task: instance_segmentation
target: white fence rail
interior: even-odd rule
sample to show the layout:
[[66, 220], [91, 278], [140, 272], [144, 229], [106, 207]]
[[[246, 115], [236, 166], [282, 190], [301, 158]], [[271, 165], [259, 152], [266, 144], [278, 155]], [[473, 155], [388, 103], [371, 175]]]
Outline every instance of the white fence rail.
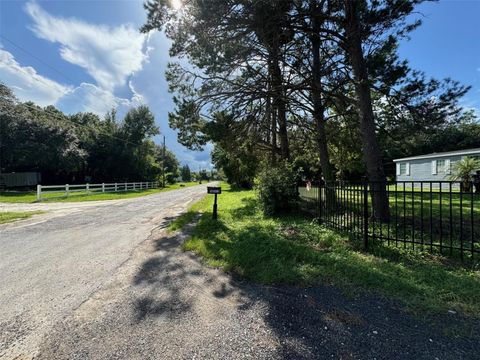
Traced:
[[37, 185], [37, 200], [39, 201], [43, 199], [43, 195], [51, 194], [47, 198], [62, 197], [67, 197], [75, 193], [93, 194], [94, 193], [119, 192], [124, 191], [132, 191], [156, 188], [159, 186], [159, 182], [121, 182], [119, 183], [79, 184], [71, 185], [67, 184], [63, 185]]

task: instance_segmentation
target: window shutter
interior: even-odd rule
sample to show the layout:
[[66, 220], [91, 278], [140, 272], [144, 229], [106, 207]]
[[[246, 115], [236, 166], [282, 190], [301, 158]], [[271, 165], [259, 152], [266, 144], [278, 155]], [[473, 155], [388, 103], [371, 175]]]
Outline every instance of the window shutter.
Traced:
[[406, 164], [406, 175], [409, 176], [410, 174], [410, 164], [408, 161]]
[[396, 175], [401, 175], [400, 172], [400, 163], [396, 163]]
[[451, 166], [450, 161], [448, 158], [445, 162], [445, 173], [447, 174], [451, 174]]
[[437, 173], [437, 168], [436, 170], [437, 165], [436, 167], [437, 163], [436, 160], [432, 160], [431, 165], [431, 171], [432, 175], [436, 175]]

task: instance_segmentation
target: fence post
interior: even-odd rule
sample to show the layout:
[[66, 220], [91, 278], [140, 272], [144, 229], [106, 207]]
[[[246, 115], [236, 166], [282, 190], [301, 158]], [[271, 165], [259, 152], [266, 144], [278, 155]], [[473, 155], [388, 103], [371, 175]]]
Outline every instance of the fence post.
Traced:
[[86, 192], [88, 195], [90, 191], [89, 190], [89, 183], [86, 183]]
[[102, 193], [106, 192], [105, 191], [105, 183], [102, 183]]
[[117, 183], [115, 183], [114, 186], [114, 191], [117, 192]]
[[133, 190], [135, 190], [136, 186], [136, 184], [137, 183], [133, 182]]
[[322, 221], [322, 186], [321, 181], [318, 188], [318, 210], [319, 222], [321, 225]]
[[42, 187], [39, 183], [37, 186], [37, 200], [41, 200], [41, 189]]
[[365, 250], [368, 250], [368, 183], [366, 180], [364, 183], [364, 192], [363, 190], [364, 195], [363, 208], [364, 228], [364, 232], [363, 236], [364, 240], [364, 246]]
[[127, 191], [127, 183], [124, 183], [124, 191]]
[[69, 184], [66, 184], [65, 187], [65, 194], [67, 198], [69, 195]]

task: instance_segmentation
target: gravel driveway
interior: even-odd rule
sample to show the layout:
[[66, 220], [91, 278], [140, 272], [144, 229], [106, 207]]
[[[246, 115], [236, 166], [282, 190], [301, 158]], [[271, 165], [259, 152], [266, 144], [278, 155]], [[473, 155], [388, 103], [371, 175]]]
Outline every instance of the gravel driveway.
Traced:
[[167, 220], [183, 211], [190, 202], [206, 194], [206, 185], [184, 188], [133, 199], [76, 203], [2, 204], [2, 210], [49, 210], [44, 214], [35, 216], [31, 219], [0, 225], [0, 358], [10, 359], [20, 355], [28, 358], [35, 354], [42, 338], [57, 322], [68, 316], [116, 275], [121, 265], [129, 259], [134, 249], [149, 237], [154, 228], [163, 226]]
[[[149, 208], [164, 199], [160, 194], [145, 198], [126, 207], [135, 218], [135, 223], [126, 216], [104, 232], [100, 230], [105, 221], [114, 215], [98, 209], [78, 227], [89, 230], [85, 237], [90, 238], [99, 231], [97, 242], [128, 230], [129, 240], [123, 241], [121, 236], [94, 248], [89, 252], [94, 266], [88, 266], [72, 252], [63, 251], [56, 265], [54, 261], [46, 268], [39, 263], [42, 273], [37, 275], [30, 265], [25, 264], [24, 279], [17, 277], [8, 292], [4, 292], [4, 271], [2, 263], [2, 317], [15, 310], [0, 326], [8, 329], [7, 336], [2, 336], [2, 342], [8, 346], [10, 353], [3, 353], [6, 358], [12, 354], [35, 355], [40, 359], [332, 359], [478, 359], [480, 344], [472, 338], [455, 338], [444, 335], [439, 326], [430, 325], [405, 314], [393, 304], [374, 296], [347, 297], [334, 287], [322, 286], [306, 289], [291, 287], [266, 287], [243, 282], [215, 269], [206, 268], [197, 257], [180, 249], [186, 233], [167, 234], [164, 228], [167, 222], [185, 206], [171, 207], [186, 200], [188, 190], [194, 197], [205, 190], [196, 188], [186, 189], [180, 194], [171, 194], [171, 200], [165, 199], [164, 208], [171, 208], [170, 214], [155, 211], [156, 217], [148, 218]], [[457, 315], [446, 315], [438, 321], [461, 322]], [[48, 291], [38, 284], [43, 276], [48, 278]], [[68, 269], [62, 256], [75, 263]], [[12, 351], [23, 347], [31, 352]], [[19, 287], [23, 293], [9, 293]], [[52, 232], [66, 233], [56, 227]], [[25, 283], [32, 275], [36, 281]], [[4, 307], [8, 302], [9, 311], [4, 313]], [[111, 256], [119, 260], [112, 263]], [[477, 324], [473, 331], [480, 330]]]

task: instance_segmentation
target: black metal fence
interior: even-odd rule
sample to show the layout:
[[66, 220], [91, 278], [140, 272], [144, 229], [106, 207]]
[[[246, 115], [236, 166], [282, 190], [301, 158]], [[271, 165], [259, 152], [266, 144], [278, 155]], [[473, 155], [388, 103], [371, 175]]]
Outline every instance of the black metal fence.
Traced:
[[[394, 182], [381, 184], [368, 182], [337, 182], [329, 184], [299, 186], [298, 190], [301, 200], [301, 208], [315, 215], [320, 222], [331, 228], [346, 231], [363, 244], [366, 249], [379, 242], [411, 249], [427, 250], [434, 253], [457, 257], [479, 258], [480, 248], [480, 195], [473, 186], [461, 188], [460, 182]], [[375, 192], [383, 192], [388, 199], [389, 211], [389, 220], [380, 221], [373, 213], [371, 203]]]

